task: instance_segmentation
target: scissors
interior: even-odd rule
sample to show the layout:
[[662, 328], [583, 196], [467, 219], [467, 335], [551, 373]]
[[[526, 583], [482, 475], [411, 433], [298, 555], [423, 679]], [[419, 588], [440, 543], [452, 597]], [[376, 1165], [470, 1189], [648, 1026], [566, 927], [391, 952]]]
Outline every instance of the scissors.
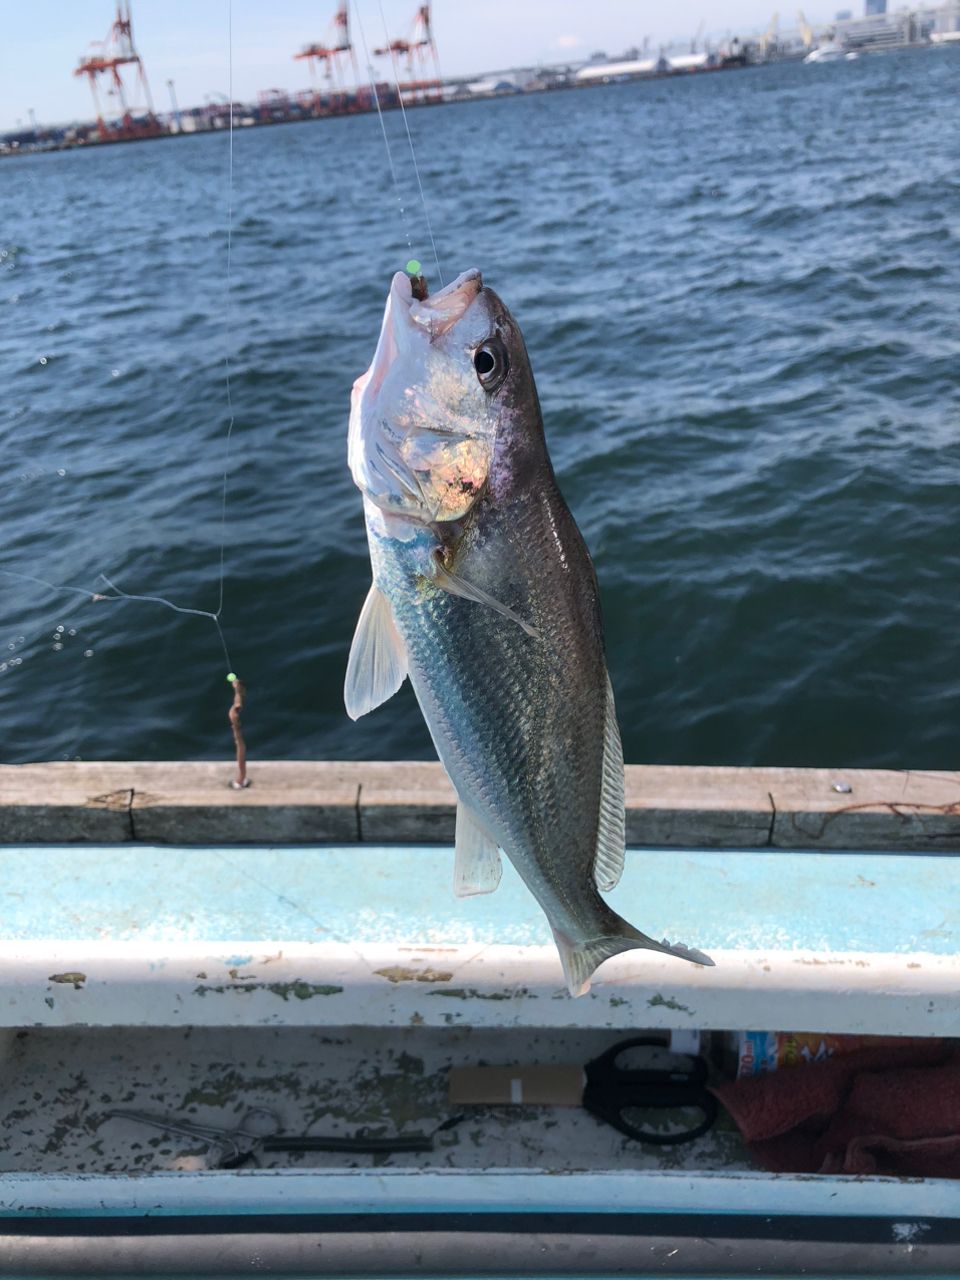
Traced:
[[[666, 1048], [661, 1040], [648, 1037], [638, 1037], [619, 1042], [584, 1066], [585, 1081], [582, 1102], [586, 1110], [634, 1140], [664, 1146], [691, 1142], [708, 1131], [716, 1119], [718, 1103], [706, 1087], [708, 1068], [703, 1057], [689, 1055], [690, 1067], [668, 1066], [628, 1067], [621, 1065], [629, 1050], [644, 1047]], [[674, 1129], [646, 1127], [649, 1121], [633, 1120], [626, 1117], [649, 1112], [691, 1112], [701, 1117], [687, 1126]]]
[[[706, 1087], [708, 1072], [706, 1061], [700, 1056], [670, 1053], [662, 1039], [637, 1037], [620, 1041], [585, 1065], [486, 1067], [452, 1067], [449, 1073], [450, 1101], [455, 1104], [508, 1105], [579, 1105], [632, 1140], [663, 1146], [691, 1142], [709, 1130], [717, 1116], [718, 1104]], [[627, 1066], [629, 1051], [652, 1047], [669, 1054], [669, 1065]], [[690, 1065], [680, 1065], [677, 1059], [689, 1061]], [[659, 1115], [655, 1125], [651, 1113]]]
[[[217, 1169], [235, 1169], [255, 1160], [258, 1153], [290, 1152], [413, 1153], [433, 1151], [433, 1134], [416, 1133], [386, 1137], [373, 1137], [360, 1132], [354, 1136], [288, 1135], [283, 1133], [280, 1117], [270, 1109], [254, 1108], [245, 1113], [235, 1128], [229, 1129], [181, 1121], [165, 1116], [131, 1110], [114, 1109], [108, 1112], [109, 1117], [125, 1119], [154, 1128], [175, 1136], [198, 1140], [218, 1153]], [[447, 1121], [440, 1129], [450, 1127], [453, 1122]]]

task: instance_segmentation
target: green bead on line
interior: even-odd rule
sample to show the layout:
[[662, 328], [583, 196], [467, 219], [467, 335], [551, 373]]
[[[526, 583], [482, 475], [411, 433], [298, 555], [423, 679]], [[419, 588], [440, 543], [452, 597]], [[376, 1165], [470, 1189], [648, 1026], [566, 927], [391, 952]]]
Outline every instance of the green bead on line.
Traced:
[[422, 263], [416, 259], [412, 259], [407, 262], [405, 269], [407, 273], [415, 276], [420, 274], [422, 270]]
[[234, 683], [238, 680], [238, 676], [235, 673], [231, 672], [227, 674], [226, 679], [229, 683]]

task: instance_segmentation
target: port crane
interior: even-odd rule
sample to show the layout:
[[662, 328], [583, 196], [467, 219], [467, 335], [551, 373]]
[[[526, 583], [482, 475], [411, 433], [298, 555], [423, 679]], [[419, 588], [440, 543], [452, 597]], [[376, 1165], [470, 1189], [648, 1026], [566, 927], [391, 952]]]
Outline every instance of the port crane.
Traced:
[[775, 49], [779, 35], [779, 12], [775, 12], [772, 17], [767, 29], [760, 38], [759, 42], [759, 46], [761, 57], [766, 57]]
[[[131, 138], [153, 136], [161, 132], [161, 126], [155, 116], [144, 64], [133, 40], [131, 7], [130, 0], [117, 0], [116, 15], [105, 39], [93, 43], [98, 52], [81, 58], [74, 72], [75, 76], [88, 78], [94, 102], [98, 131], [101, 139]], [[136, 67], [136, 83], [142, 92], [146, 110], [146, 117], [136, 121], [121, 74], [124, 67]], [[120, 107], [121, 121], [119, 128], [111, 128], [105, 123], [97, 83], [102, 75], [108, 82], [107, 93], [116, 96]]]
[[798, 10], [797, 19], [798, 27], [804, 48], [808, 50], [812, 48], [814, 44], [814, 34], [813, 29], [805, 17], [803, 10]]
[[341, 0], [328, 30], [327, 43], [314, 43], [306, 45], [294, 56], [294, 60], [306, 60], [310, 68], [311, 76], [315, 77], [318, 63], [323, 67], [329, 87], [343, 93], [345, 81], [344, 70], [341, 64], [348, 55], [352, 66], [355, 84], [360, 81], [356, 56], [350, 36], [348, 0]]
[[[430, 2], [418, 6], [407, 36], [391, 40], [383, 47], [374, 49], [374, 56], [391, 56], [398, 89], [401, 95], [409, 95], [404, 100], [408, 102], [416, 100], [419, 94], [421, 101], [439, 100], [442, 96], [442, 82], [437, 48], [432, 29]], [[404, 58], [407, 82], [400, 84], [398, 66], [399, 58]], [[427, 78], [425, 74], [428, 68], [428, 57], [432, 59], [434, 78]]]

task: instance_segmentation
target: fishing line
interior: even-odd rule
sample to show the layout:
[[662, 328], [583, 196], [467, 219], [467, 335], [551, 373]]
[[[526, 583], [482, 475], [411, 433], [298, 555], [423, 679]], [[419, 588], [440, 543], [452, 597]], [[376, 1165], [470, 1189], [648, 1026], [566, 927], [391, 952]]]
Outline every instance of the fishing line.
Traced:
[[246, 749], [240, 719], [245, 697], [245, 686], [234, 672], [222, 625], [225, 588], [226, 519], [232, 436], [235, 423], [235, 414], [232, 396], [230, 352], [229, 346], [232, 329], [232, 250], [234, 207], [233, 7], [232, 0], [228, 0], [228, 78], [229, 100], [228, 163], [225, 313], [226, 343], [224, 355], [224, 376], [228, 423], [224, 446], [221, 494], [218, 599], [216, 611], [211, 611], [181, 606], [164, 597], [124, 591], [102, 572], [94, 579], [97, 585], [104, 584], [111, 594], [67, 584], [57, 584], [37, 576], [0, 567], [0, 574], [8, 578], [40, 586], [54, 594], [72, 594], [91, 602], [130, 601], [160, 605], [180, 614], [209, 619], [215, 626], [228, 671], [227, 678], [233, 689], [233, 701], [228, 715], [235, 741], [238, 775], [233, 787], [249, 786], [246, 776]]
[[36, 576], [0, 567], [0, 574], [13, 579], [41, 586], [55, 594], [71, 594], [79, 596], [90, 602], [130, 601], [159, 604], [177, 613], [209, 619], [215, 623], [228, 668], [231, 664], [228, 651], [218, 616], [212, 612], [178, 605], [163, 597], [125, 592], [101, 572], [94, 581], [98, 585], [102, 583], [115, 594], [110, 595], [93, 588], [84, 588], [66, 584], [57, 584]]
[[[411, 132], [407, 118], [399, 78], [396, 57], [391, 49], [391, 58], [394, 74], [394, 80], [412, 162], [418, 185], [423, 213], [437, 268], [438, 278], [442, 287], [444, 283], [437, 247], [430, 218]], [[387, 46], [391, 45], [382, 0], [377, 0]]]
[[410, 233], [410, 229], [400, 185], [386, 128], [375, 76], [375, 70], [371, 61], [365, 35], [359, 4], [355, 4], [354, 13], [356, 17], [372, 92], [385, 147], [394, 190], [408, 247], [413, 254], [413, 245]]
[[224, 599], [227, 499], [232, 437], [235, 421], [231, 383], [230, 346], [232, 331], [232, 249], [234, 206], [234, 102], [233, 79], [233, 0], [228, 0], [228, 84], [229, 106], [228, 161], [227, 241], [226, 253], [224, 374], [228, 417], [228, 425], [224, 447], [224, 463], [221, 499], [220, 562], [218, 604], [214, 620], [223, 647], [228, 669], [227, 680], [233, 688], [233, 699], [228, 715], [234, 739], [237, 774], [231, 785], [236, 790], [250, 786], [246, 771], [246, 746], [243, 734], [241, 714], [245, 704], [246, 686], [233, 671], [221, 624]]
[[[232, 331], [232, 241], [234, 189], [234, 121], [232, 7], [232, 0], [228, 0], [228, 82], [229, 104], [228, 179], [226, 267], [225, 309], [226, 343], [224, 357], [224, 373], [228, 418], [228, 424], [224, 448], [224, 462], [221, 503], [219, 591], [216, 615], [218, 626], [224, 600], [227, 492], [232, 436], [235, 420], [232, 397], [230, 355], [230, 338]], [[228, 656], [228, 668], [232, 667]]]

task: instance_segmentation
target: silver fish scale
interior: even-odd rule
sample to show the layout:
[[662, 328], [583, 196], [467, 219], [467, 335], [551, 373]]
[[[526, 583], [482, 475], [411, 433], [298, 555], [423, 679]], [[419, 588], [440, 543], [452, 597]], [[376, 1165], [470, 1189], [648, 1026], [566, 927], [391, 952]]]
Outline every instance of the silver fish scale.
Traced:
[[452, 595], [423, 581], [424, 547], [379, 540], [374, 555], [374, 578], [387, 596], [408, 651], [410, 675], [438, 753], [462, 800], [477, 813], [509, 856], [554, 925], [573, 937], [597, 937], [608, 931], [612, 914], [596, 890], [593, 873], [599, 821], [607, 683], [594, 572], [579, 532], [551, 478], [535, 493], [516, 496], [503, 511], [481, 499], [458, 546], [452, 569], [539, 629], [536, 639], [491, 608]]

